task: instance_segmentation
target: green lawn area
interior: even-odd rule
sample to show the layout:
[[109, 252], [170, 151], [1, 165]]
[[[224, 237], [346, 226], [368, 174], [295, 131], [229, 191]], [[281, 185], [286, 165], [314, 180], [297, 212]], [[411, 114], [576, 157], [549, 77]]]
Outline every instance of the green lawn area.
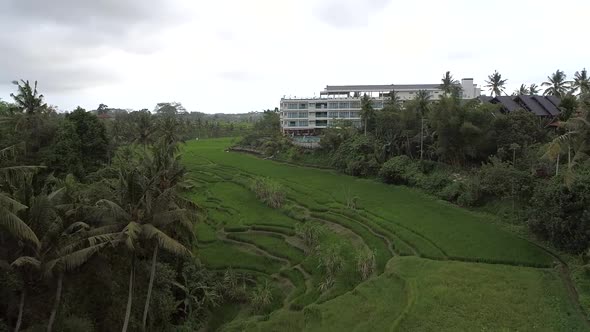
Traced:
[[[490, 215], [465, 210], [406, 187], [386, 185], [372, 180], [360, 179], [330, 171], [287, 165], [245, 154], [226, 152], [230, 139], [190, 141], [184, 148], [183, 161], [198, 185], [190, 197], [207, 209], [207, 222], [196, 225], [199, 247], [194, 250], [205, 266], [214, 269], [232, 268], [260, 272], [275, 280], [290, 280], [294, 287], [277, 296], [285, 300], [284, 306], [268, 315], [260, 316], [232, 307], [221, 329], [229, 331], [544, 331], [582, 331], [588, 328], [559, 275], [552, 267], [554, 258], [537, 246], [498, 227]], [[315, 254], [304, 254], [294, 235], [297, 219], [322, 224], [325, 229], [322, 245], [340, 245], [345, 263], [330, 289], [323, 292], [318, 289], [324, 277]], [[287, 187], [288, 207], [273, 209], [259, 201], [249, 187], [254, 176], [269, 177]], [[375, 251], [377, 273], [362, 283], [356, 269], [356, 254], [362, 246]], [[346, 196], [352, 194], [360, 198], [358, 210], [346, 208]], [[404, 256], [392, 256], [389, 244]], [[245, 244], [241, 245], [222, 240], [223, 236]], [[288, 262], [267, 257], [264, 252], [284, 259]], [[307, 217], [300, 219], [297, 211], [306, 211]], [[246, 243], [252, 244], [263, 251], [258, 251]]]
[[294, 264], [300, 263], [305, 257], [302, 251], [291, 246], [285, 242], [283, 238], [259, 233], [234, 233], [228, 235], [228, 238], [239, 241], [253, 244], [258, 247], [275, 256], [287, 259]]
[[283, 264], [276, 260], [245, 251], [238, 247], [228, 243], [216, 242], [215, 243], [206, 247], [197, 249], [197, 257], [207, 266], [213, 269], [229, 268], [230, 267], [238, 269], [252, 270], [269, 274], [276, 273], [282, 268]]
[[[288, 186], [292, 183], [296, 183], [296, 191], [292, 195], [303, 202], [313, 200], [315, 205], [323, 205], [331, 200], [344, 204], [346, 191], [351, 192], [360, 199], [360, 208], [376, 215], [386, 221], [398, 224], [419, 234], [438, 246], [450, 257], [458, 259], [502, 262], [526, 265], [549, 266], [553, 259], [541, 249], [501, 229], [489, 221], [491, 216], [468, 211], [433, 198], [410, 188], [385, 185], [372, 180], [360, 179], [340, 174], [332, 171], [293, 166], [265, 160], [246, 154], [224, 152], [231, 140], [226, 139], [190, 141], [184, 149], [184, 160], [188, 167], [202, 165], [205, 160], [259, 176], [266, 176], [282, 182]], [[245, 194], [246, 189], [227, 183], [217, 183], [223, 187], [211, 190], [224, 195], [230, 195], [239, 200], [237, 210], [244, 209], [243, 216], [244, 223], [255, 223], [258, 219], [274, 220], [272, 216], [258, 216], [261, 203], [255, 204], [255, 196]], [[276, 223], [283, 223], [281, 219], [276, 219]]]
[[586, 331], [587, 327], [565, 295], [565, 290], [554, 270], [488, 264], [446, 261], [436, 261], [414, 257], [399, 257], [393, 259], [388, 266], [386, 272], [360, 285], [348, 293], [319, 305], [313, 305], [300, 312], [281, 310], [273, 313], [267, 321], [258, 322], [255, 318], [237, 321], [225, 327], [227, 331], [439, 331]]

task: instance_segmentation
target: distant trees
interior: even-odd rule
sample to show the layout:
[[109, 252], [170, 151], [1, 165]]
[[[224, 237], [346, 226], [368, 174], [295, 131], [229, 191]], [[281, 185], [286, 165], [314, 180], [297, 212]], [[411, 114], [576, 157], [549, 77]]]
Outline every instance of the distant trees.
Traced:
[[445, 95], [449, 95], [453, 94], [457, 92], [457, 86], [459, 85], [459, 81], [453, 78], [449, 70], [444, 75], [441, 81], [440, 89], [444, 92]]
[[37, 88], [37, 81], [34, 82], [34, 86], [30, 85], [29, 81], [19, 80], [21, 81], [13, 81], [12, 83], [17, 86], [17, 94], [11, 93], [10, 95], [14, 100], [15, 104], [19, 109], [25, 113], [30, 116], [39, 114], [47, 109], [47, 104], [43, 102], [44, 95], [38, 93]]
[[528, 95], [530, 94], [530, 90], [529, 89], [526, 85], [522, 84], [521, 85], [519, 88], [520, 89], [515, 90], [514, 95]]
[[544, 91], [543, 95], [550, 95], [554, 96], [561, 97], [565, 96], [567, 92], [569, 87], [569, 83], [566, 79], [566, 74], [560, 70], [556, 70], [556, 72], [547, 77], [547, 81], [544, 82], [540, 85], [548, 87]]
[[489, 89], [492, 95], [499, 96], [505, 91], [505, 85], [507, 81], [507, 79], [502, 79], [502, 75], [497, 71], [493, 71], [495, 72], [487, 77], [489, 78], [485, 81], [488, 84], [484, 86]]
[[588, 77], [588, 74], [586, 69], [584, 68], [583, 70], [579, 72], [577, 70], [574, 76], [574, 80], [571, 85], [572, 91], [574, 95], [577, 91], [579, 95], [585, 95], [590, 93], [590, 77]]
[[[123, 111], [116, 114], [102, 103], [96, 112], [110, 117], [100, 117], [79, 107], [69, 114], [57, 114], [46, 107], [37, 88], [22, 80], [13, 96], [15, 103], [0, 103], [0, 112], [3, 117], [0, 123], [0, 251], [0, 305], [7, 315], [5, 322], [13, 324], [16, 329], [37, 329], [46, 324], [48, 331], [65, 329], [69, 321], [78, 329], [87, 330], [96, 324], [97, 329], [112, 330], [119, 322], [127, 329], [147, 329], [151, 323], [154, 329], [170, 325], [170, 316], [174, 314], [174, 305], [159, 307], [175, 298], [169, 287], [162, 289], [162, 279], [174, 280], [177, 273], [167, 264], [172, 256], [191, 256], [186, 246], [191, 243], [197, 207], [181, 195], [185, 174], [178, 155], [178, 145], [186, 136], [185, 123], [180, 115], [162, 111], [159, 115], [140, 113], [145, 121], [140, 141], [146, 146], [139, 151], [132, 146], [137, 134], [135, 116]], [[118, 304], [124, 302], [117, 292], [126, 284], [121, 272], [126, 265], [131, 267], [128, 274], [127, 307], [122, 315]], [[145, 298], [141, 322], [135, 321], [132, 303]], [[147, 266], [146, 280], [137, 274]], [[143, 297], [138, 296], [133, 288], [145, 290]], [[88, 315], [92, 320], [88, 323], [77, 315]], [[109, 278], [93, 277], [97, 273], [107, 273]], [[88, 305], [87, 295], [96, 304]], [[202, 308], [207, 308], [213, 302], [206, 302]], [[161, 249], [169, 254], [160, 256]], [[164, 316], [163, 322], [155, 321]]]
[[365, 93], [361, 99], [361, 109], [360, 114], [364, 129], [364, 135], [367, 136], [368, 130], [372, 130], [374, 126], [375, 116], [375, 111], [372, 105], [371, 98]]

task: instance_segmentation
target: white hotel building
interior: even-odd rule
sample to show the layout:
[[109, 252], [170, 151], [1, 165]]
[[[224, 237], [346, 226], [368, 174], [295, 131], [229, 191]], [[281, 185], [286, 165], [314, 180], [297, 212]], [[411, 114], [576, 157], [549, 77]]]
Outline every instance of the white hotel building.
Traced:
[[[386, 101], [390, 92], [395, 91], [402, 104], [414, 98], [417, 91], [424, 90], [430, 93], [432, 101], [439, 99], [443, 94], [439, 84], [427, 84], [395, 85], [363, 85], [341, 86], [328, 86], [320, 93], [320, 98], [282, 98], [280, 104], [280, 112], [281, 128], [283, 133], [296, 136], [303, 135], [315, 135], [322, 129], [333, 125], [342, 120], [348, 120], [359, 126], [361, 121], [360, 115], [361, 105], [361, 97], [365, 94], [372, 98], [372, 104], [375, 109], [381, 109]], [[472, 78], [463, 78], [460, 83], [462, 99], [472, 99], [480, 96], [480, 88], [474, 83]]]

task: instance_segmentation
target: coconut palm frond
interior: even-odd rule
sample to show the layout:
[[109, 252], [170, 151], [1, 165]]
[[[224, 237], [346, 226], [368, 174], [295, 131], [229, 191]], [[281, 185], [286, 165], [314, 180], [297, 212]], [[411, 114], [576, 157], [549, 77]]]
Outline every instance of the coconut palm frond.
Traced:
[[93, 228], [86, 232], [86, 236], [89, 238], [96, 236], [98, 236], [111, 233], [117, 233], [121, 231], [123, 227], [121, 224], [109, 224], [104, 226]]
[[65, 192], [65, 187], [63, 187], [61, 188], [56, 190], [47, 195], [48, 200], [51, 201], [57, 200], [61, 199], [61, 198]]
[[79, 267], [84, 264], [95, 254], [101, 249], [108, 245], [108, 242], [104, 242], [85, 248], [81, 249], [60, 257], [48, 263], [45, 272], [50, 275], [52, 274], [56, 267], [62, 272], [66, 272], [71, 271]]
[[561, 145], [559, 141], [554, 141], [553, 141], [549, 144], [548, 148], [544, 154], [543, 154], [542, 158], [551, 160], [555, 160], [557, 157], [561, 152]]
[[35, 269], [39, 269], [41, 265], [41, 262], [37, 259], [33, 257], [29, 256], [21, 256], [13, 261], [10, 265], [17, 268], [30, 267], [31, 267]]
[[129, 222], [124, 229], [122, 233], [124, 236], [124, 242], [127, 248], [131, 251], [135, 251], [136, 249], [135, 243], [137, 242], [142, 231], [142, 225], [138, 223], [134, 222]]
[[23, 185], [29, 183], [33, 175], [40, 170], [46, 168], [43, 166], [11, 166], [0, 168], [0, 179], [3, 179], [10, 183], [14, 185], [19, 184]]
[[173, 254], [181, 256], [191, 256], [192, 254], [187, 248], [152, 225], [151, 224], [147, 224], [142, 227], [143, 234], [146, 239], [155, 239], [157, 242], [159, 247]]
[[97, 216], [101, 219], [103, 219], [99, 217], [107, 218], [113, 220], [129, 219], [130, 217], [128, 213], [120, 206], [116, 203], [112, 201], [106, 199], [102, 199], [97, 201], [95, 205], [97, 208]]
[[0, 209], [0, 226], [7, 230], [11, 235], [20, 240], [26, 241], [32, 244], [37, 248], [40, 246], [40, 242], [38, 238], [32, 229], [21, 219], [15, 214], [5, 209]]
[[193, 229], [193, 224], [189, 221], [190, 217], [190, 212], [184, 209], [175, 209], [177, 210], [172, 210], [159, 213], [154, 215], [152, 223], [155, 226], [160, 227], [164, 227], [173, 223], [177, 223], [185, 228], [190, 231]]
[[8, 195], [4, 193], [0, 193], [0, 207], [2, 207], [14, 213], [27, 209], [28, 207], [12, 198]]
[[77, 222], [75, 222], [70, 225], [64, 230], [62, 234], [71, 234], [76, 233], [82, 230], [88, 230], [92, 227], [86, 223], [79, 221]]

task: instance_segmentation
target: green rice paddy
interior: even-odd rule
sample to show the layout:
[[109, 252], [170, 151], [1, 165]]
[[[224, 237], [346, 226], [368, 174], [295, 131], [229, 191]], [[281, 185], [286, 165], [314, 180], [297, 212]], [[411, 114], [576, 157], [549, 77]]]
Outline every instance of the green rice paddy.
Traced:
[[[184, 148], [183, 160], [195, 185], [191, 198], [206, 209], [207, 216], [196, 228], [198, 244], [194, 251], [204, 264], [213, 269], [233, 268], [265, 275], [271, 280], [292, 285], [283, 291], [283, 306], [264, 316], [254, 315], [245, 307], [241, 313], [221, 327], [222, 330], [283, 331], [390, 331], [581, 331], [589, 328], [558, 272], [556, 258], [543, 249], [496, 226], [489, 215], [470, 212], [409, 188], [382, 184], [372, 180], [359, 179], [329, 171], [283, 164], [242, 153], [227, 152], [231, 139], [190, 141]], [[319, 223], [326, 231], [324, 242], [340, 246], [348, 265], [340, 272], [333, 287], [323, 293], [318, 289], [323, 276], [316, 256], [306, 253], [306, 248], [295, 234], [296, 226], [303, 222]], [[287, 191], [287, 203], [280, 209], [273, 209], [260, 202], [249, 188], [254, 177], [268, 177], [282, 184]], [[354, 272], [354, 253], [363, 246], [375, 252], [376, 272], [364, 283]], [[346, 202], [351, 194], [359, 198], [356, 209], [348, 208]]]

